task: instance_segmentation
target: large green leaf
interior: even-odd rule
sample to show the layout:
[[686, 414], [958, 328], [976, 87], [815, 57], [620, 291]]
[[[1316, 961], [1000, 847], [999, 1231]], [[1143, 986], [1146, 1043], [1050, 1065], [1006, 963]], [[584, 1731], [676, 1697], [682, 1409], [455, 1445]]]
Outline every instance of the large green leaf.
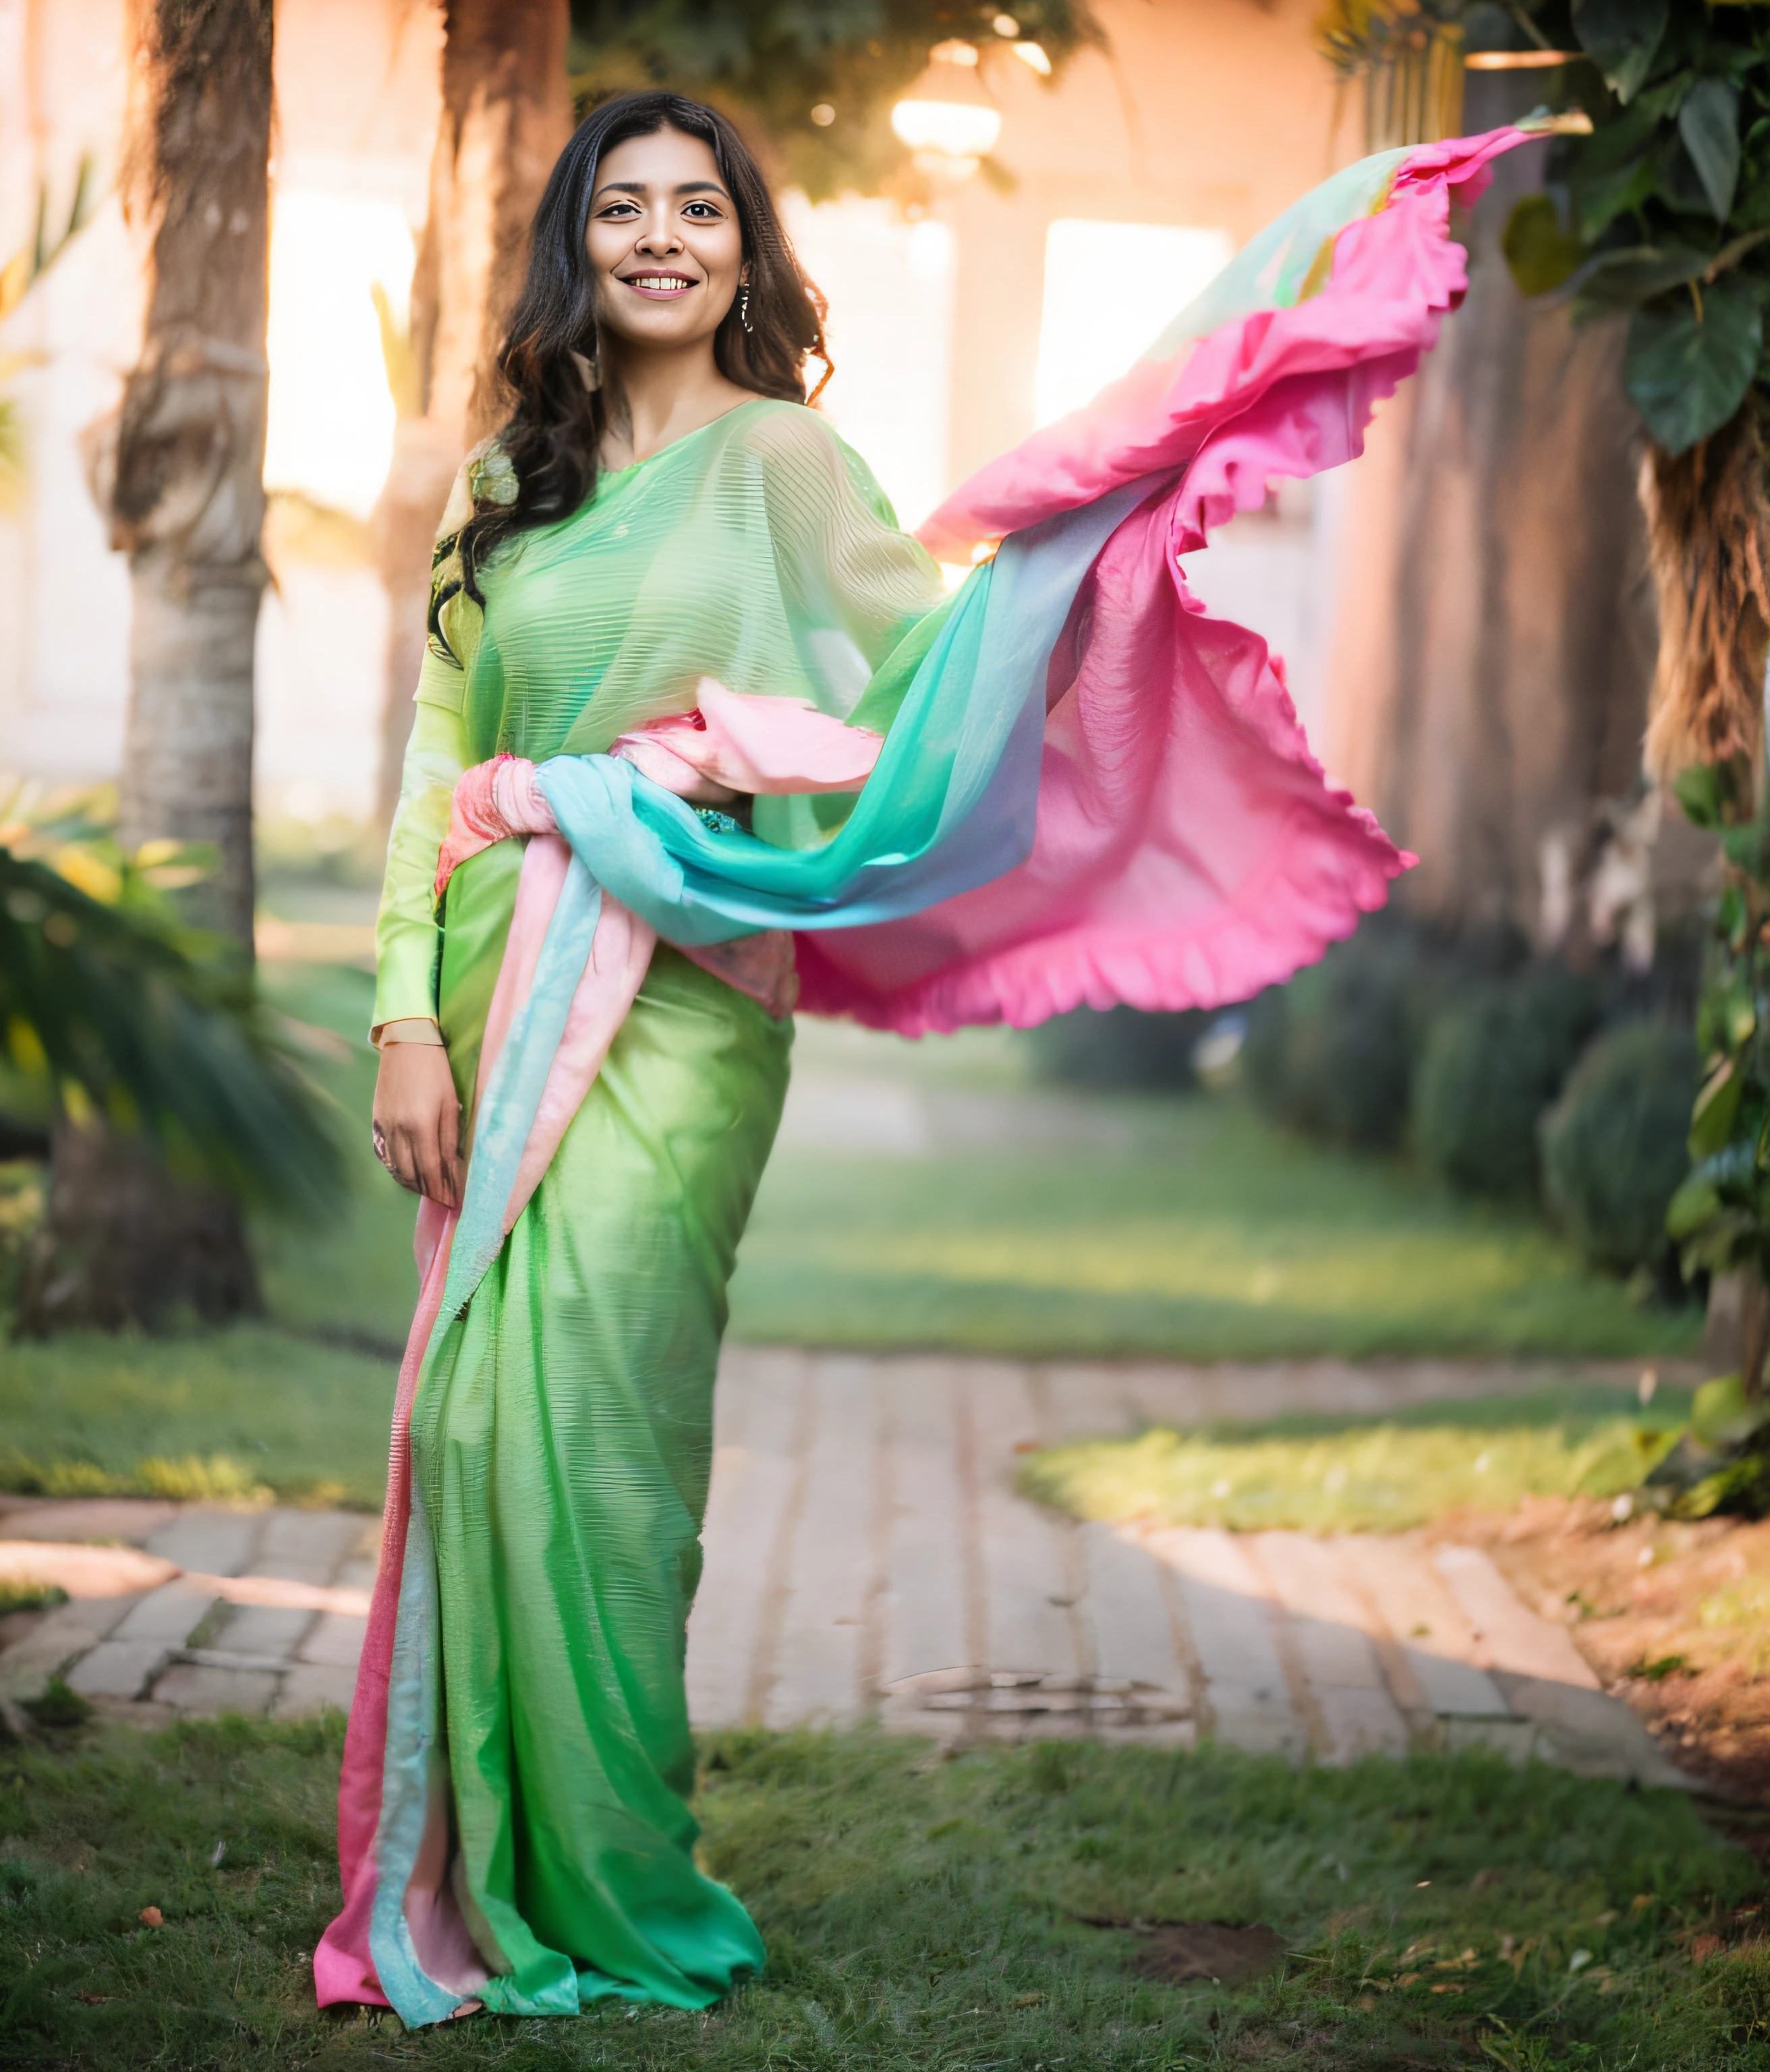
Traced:
[[1644, 143], [1637, 156], [1610, 170], [1589, 172], [1583, 166], [1577, 167], [1572, 191], [1575, 221], [1581, 233], [1588, 239], [1595, 238], [1620, 216], [1639, 208], [1654, 190], [1656, 174], [1654, 155]]
[[1670, 454], [1681, 454], [1726, 424], [1737, 411], [1751, 384], [1763, 349], [1763, 316], [1760, 294], [1753, 284], [1731, 278], [1718, 283], [1702, 295], [1700, 306], [1694, 295], [1638, 309], [1632, 320], [1624, 366], [1624, 384], [1654, 441]]
[[1525, 195], [1512, 210], [1502, 240], [1503, 253], [1520, 290], [1530, 296], [1557, 289], [1571, 277], [1579, 264], [1584, 250], [1581, 241], [1562, 228], [1554, 201], [1545, 193]]
[[1725, 79], [1710, 77], [1698, 80], [1686, 97], [1678, 114], [1678, 130], [1699, 177], [1710, 208], [1718, 220], [1725, 222], [1733, 206], [1740, 170], [1739, 90]]
[[1583, 49], [1593, 58], [1621, 101], [1626, 103], [1646, 80], [1665, 29], [1669, 14], [1668, 0], [1572, 0], [1571, 17], [1574, 33]]
[[1702, 276], [1712, 264], [1713, 254], [1687, 245], [1624, 247], [1600, 253], [1583, 269], [1572, 282], [1583, 302], [1595, 309], [1632, 308]]

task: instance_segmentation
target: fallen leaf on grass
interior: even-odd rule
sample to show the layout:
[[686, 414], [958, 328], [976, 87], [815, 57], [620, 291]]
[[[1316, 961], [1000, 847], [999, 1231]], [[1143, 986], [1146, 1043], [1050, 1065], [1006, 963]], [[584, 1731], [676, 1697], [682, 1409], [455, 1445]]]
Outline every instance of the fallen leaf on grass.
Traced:
[[1016, 1993], [1014, 1997], [1014, 2003], [1016, 2007], [1037, 2007], [1044, 1996], [1043, 1993]]
[[138, 1918], [144, 1924], [153, 1928], [158, 1928], [163, 1926], [164, 1918], [161, 1910], [158, 1906], [150, 1905], [141, 1909]]
[[1713, 1933], [1703, 1933], [1695, 1937], [1690, 1946], [1691, 1961], [1697, 1965], [1702, 1965], [1711, 1956], [1723, 1951], [1726, 1947], [1724, 1938]]
[[84, 1992], [76, 1996], [80, 2002], [89, 2006], [94, 2006], [109, 2004], [113, 1996], [107, 1995]]

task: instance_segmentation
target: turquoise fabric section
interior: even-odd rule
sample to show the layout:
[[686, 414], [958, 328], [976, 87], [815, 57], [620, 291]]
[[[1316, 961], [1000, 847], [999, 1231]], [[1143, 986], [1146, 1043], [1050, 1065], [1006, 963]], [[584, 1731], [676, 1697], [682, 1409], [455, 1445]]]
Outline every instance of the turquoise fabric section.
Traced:
[[1139, 482], [1006, 541], [994, 561], [973, 576], [914, 676], [870, 779], [844, 824], [818, 849], [782, 851], [749, 835], [710, 832], [686, 804], [621, 764], [601, 758], [561, 758], [542, 765], [537, 778], [562, 831], [604, 886], [669, 939], [694, 944], [721, 941], [761, 928], [850, 927], [910, 914], [996, 878], [1025, 858], [1034, 835], [1049, 657], [1085, 578], [1110, 532], [1162, 483]]
[[414, 1949], [405, 1911], [406, 1893], [423, 1842], [427, 1817], [434, 1804], [446, 1807], [447, 1770], [442, 1733], [440, 1667], [435, 1642], [438, 1617], [434, 1549], [422, 1500], [414, 1497], [406, 1533], [389, 1706], [381, 1818], [377, 1837], [377, 1877], [370, 1938], [376, 1971], [389, 1999], [410, 2026], [440, 2021], [450, 2016], [460, 1996], [426, 1975]]

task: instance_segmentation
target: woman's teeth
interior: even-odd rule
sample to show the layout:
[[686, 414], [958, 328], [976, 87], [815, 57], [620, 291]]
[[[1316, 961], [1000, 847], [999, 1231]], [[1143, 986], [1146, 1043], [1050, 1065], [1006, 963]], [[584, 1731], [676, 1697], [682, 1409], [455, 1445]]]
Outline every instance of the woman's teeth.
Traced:
[[629, 278], [632, 286], [656, 291], [669, 291], [689, 287], [693, 284], [685, 277], [672, 275], [648, 275]]

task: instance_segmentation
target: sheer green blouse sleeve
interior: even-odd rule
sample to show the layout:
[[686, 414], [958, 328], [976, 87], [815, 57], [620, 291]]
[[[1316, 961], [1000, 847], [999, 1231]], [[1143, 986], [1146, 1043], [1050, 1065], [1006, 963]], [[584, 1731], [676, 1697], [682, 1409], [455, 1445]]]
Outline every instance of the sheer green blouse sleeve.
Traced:
[[372, 1040], [389, 1021], [437, 1017], [437, 982], [441, 937], [435, 915], [433, 887], [441, 845], [448, 829], [454, 786], [468, 763], [468, 750], [461, 707], [463, 672], [432, 652], [426, 656], [416, 699], [414, 723], [404, 760], [401, 789], [392, 827], [376, 934], [377, 979]]
[[[371, 1040], [391, 1021], [437, 1018], [441, 931], [436, 919], [434, 883], [440, 849], [449, 825], [454, 787], [471, 759], [463, 707], [471, 644], [462, 639], [451, 617], [464, 603], [453, 561], [439, 548], [430, 608], [431, 631], [414, 697], [415, 713], [403, 764], [401, 793], [393, 821], [376, 933], [377, 981]], [[473, 508], [473, 471], [484, 466], [484, 454], [477, 449], [459, 475], [442, 521], [440, 540], [450, 542]]]

